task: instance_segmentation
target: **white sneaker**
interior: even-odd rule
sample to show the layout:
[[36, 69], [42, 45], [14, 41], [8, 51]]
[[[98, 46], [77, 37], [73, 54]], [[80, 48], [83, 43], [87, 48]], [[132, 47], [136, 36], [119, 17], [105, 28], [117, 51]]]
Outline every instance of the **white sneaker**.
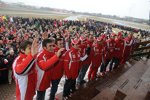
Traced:
[[132, 66], [127, 60], [126, 62], [127, 66], [131, 67]]

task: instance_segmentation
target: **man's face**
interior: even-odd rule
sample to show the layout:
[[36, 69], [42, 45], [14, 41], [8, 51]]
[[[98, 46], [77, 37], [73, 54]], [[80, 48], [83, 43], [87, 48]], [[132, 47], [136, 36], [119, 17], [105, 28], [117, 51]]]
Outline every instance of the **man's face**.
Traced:
[[102, 44], [103, 41], [97, 41], [98, 44]]
[[10, 51], [10, 55], [14, 55], [14, 51]]
[[64, 46], [63, 40], [57, 42], [57, 46], [60, 48], [63, 48]]
[[42, 34], [42, 38], [45, 39], [49, 38], [48, 37], [48, 33], [46, 32]]
[[86, 42], [86, 40], [82, 40], [81, 43], [81, 44], [85, 44]]
[[25, 50], [24, 52], [27, 56], [30, 52], [31, 54], [31, 45], [27, 45], [26, 49]]
[[1, 49], [0, 51], [0, 55], [3, 55], [3, 51]]
[[78, 50], [79, 46], [78, 44], [74, 44], [73, 46], [76, 50], [77, 48]]
[[89, 36], [89, 41], [93, 42], [94, 40], [93, 36]]
[[115, 39], [115, 36], [111, 36], [112, 39]]
[[54, 51], [55, 44], [53, 43], [47, 43], [46, 48], [47, 51], [52, 52]]
[[0, 40], [0, 44], [3, 44], [3, 42], [4, 41]]
[[119, 35], [118, 38], [121, 38], [119, 39], [123, 38], [122, 35]]

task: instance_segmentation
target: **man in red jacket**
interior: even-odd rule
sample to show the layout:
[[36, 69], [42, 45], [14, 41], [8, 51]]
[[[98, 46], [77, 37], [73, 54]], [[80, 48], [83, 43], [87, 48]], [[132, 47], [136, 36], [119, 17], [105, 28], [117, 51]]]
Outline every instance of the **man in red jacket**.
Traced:
[[[80, 85], [86, 82], [83, 80], [89, 65], [88, 62], [88, 57], [85, 61], [81, 62], [80, 68], [81, 67], [77, 80], [77, 84]], [[87, 42], [85, 37], [83, 36], [81, 36], [80, 39], [81, 42], [79, 47], [80, 49], [81, 56], [85, 56], [86, 54], [87, 47], [87, 43], [85, 42]]]
[[78, 73], [80, 68], [80, 61], [84, 61], [88, 56], [88, 55], [83, 56], [85, 57], [81, 57], [79, 50], [79, 40], [77, 39], [73, 39], [71, 40], [72, 44], [72, 47], [66, 52], [64, 60], [64, 68], [66, 77], [66, 81], [64, 86], [63, 95], [63, 99], [67, 99], [69, 95], [75, 91], [76, 79], [78, 77]]
[[106, 73], [106, 69], [107, 65], [106, 67], [105, 64], [107, 56], [106, 57], [107, 49], [107, 41], [106, 43], [107, 38], [106, 34], [102, 34], [101, 37], [103, 40], [102, 44], [103, 46], [102, 60], [102, 62], [99, 75], [97, 76], [102, 76]]
[[13, 71], [16, 84], [16, 100], [33, 100], [33, 96], [35, 95], [36, 84], [37, 80], [37, 76], [35, 68], [35, 57], [38, 52], [38, 46], [37, 39], [36, 39], [32, 42], [34, 43], [28, 42], [30, 41], [25, 41], [20, 44], [20, 53], [16, 59], [14, 61], [12, 67], [13, 67]]
[[[54, 100], [55, 99], [55, 95], [57, 91], [58, 87], [58, 85], [63, 75], [64, 71], [64, 65], [63, 67], [64, 63], [64, 58], [66, 51], [65, 49], [62, 53], [62, 55], [60, 57], [59, 61], [57, 61], [54, 65], [54, 66], [51, 70], [51, 77], [50, 75], [52, 84], [50, 95], [50, 100]], [[54, 50], [56, 53], [59, 49], [64, 47], [64, 42], [62, 38], [56, 38], [56, 46]]]
[[50, 80], [51, 76], [50, 78], [51, 74], [51, 70], [54, 66], [54, 65], [59, 59], [60, 54], [61, 56], [61, 52], [65, 49], [63, 48], [59, 49], [57, 53], [55, 55], [54, 48], [55, 44], [54, 43], [54, 39], [44, 39], [42, 43], [43, 50], [38, 54], [37, 59], [37, 73], [38, 77], [37, 84], [37, 100], [44, 100], [45, 96], [45, 93], [46, 89], [50, 87], [50, 83], [51, 79]]
[[96, 74], [98, 70], [99, 66], [100, 67], [102, 60], [103, 46], [102, 41], [103, 43], [103, 39], [100, 37], [98, 37], [93, 47], [94, 49], [94, 54], [92, 60], [92, 66], [91, 64], [90, 69], [88, 75], [88, 80], [94, 80], [92, 79], [96, 78]]
[[[105, 69], [109, 63], [110, 62], [109, 71], [111, 71], [112, 70], [113, 62], [114, 62], [115, 46], [116, 43], [115, 43], [115, 36], [117, 35], [115, 33], [111, 33], [111, 37], [106, 41], [107, 42], [107, 53], [106, 53], [106, 62], [105, 62]], [[111, 61], [111, 62], [110, 61]]]
[[123, 58], [121, 63], [124, 64], [129, 58], [131, 54], [133, 43], [133, 35], [131, 33], [127, 35], [129, 36], [124, 39], [125, 41], [125, 45], [123, 53]]
[[114, 55], [115, 63], [114, 68], [112, 69], [116, 69], [120, 63], [123, 58], [123, 51], [125, 46], [123, 45], [125, 45], [125, 41], [124, 41], [121, 31], [120, 33], [119, 31], [118, 36], [115, 40], [116, 45], [115, 46], [115, 55], [114, 53], [115, 57]]

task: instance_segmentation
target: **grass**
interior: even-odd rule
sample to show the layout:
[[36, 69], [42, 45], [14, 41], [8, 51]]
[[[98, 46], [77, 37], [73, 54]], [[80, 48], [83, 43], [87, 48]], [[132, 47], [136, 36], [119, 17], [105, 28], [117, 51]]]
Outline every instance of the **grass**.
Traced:
[[33, 11], [34, 12], [30, 11], [26, 11], [16, 10], [2, 9], [0, 7], [0, 15], [4, 15], [15, 16], [23, 17], [27, 17], [31, 18], [29, 17], [40, 18], [46, 18], [51, 19], [49, 18], [56, 19], [63, 19], [71, 15], [68, 14], [60, 14], [52, 12], [47, 13], [43, 12], [41, 12], [35, 11], [37, 12]]
[[114, 23], [114, 25], [116, 21], [122, 23], [126, 24], [128, 26], [141, 29], [148, 30], [150, 31], [150, 26], [145, 24], [143, 24], [132, 22], [124, 21], [120, 20], [116, 20], [112, 19], [99, 17], [93, 16], [92, 16], [89, 18], [96, 20], [109, 23]]

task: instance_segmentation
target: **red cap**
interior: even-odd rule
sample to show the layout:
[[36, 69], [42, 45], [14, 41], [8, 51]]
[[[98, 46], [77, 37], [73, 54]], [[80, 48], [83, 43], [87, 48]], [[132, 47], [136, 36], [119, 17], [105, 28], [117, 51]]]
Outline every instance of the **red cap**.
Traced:
[[102, 41], [104, 39], [102, 37], [98, 37], [97, 40], [98, 41]]
[[79, 41], [76, 37], [75, 39], [71, 39], [72, 44], [78, 44], [79, 42]]
[[106, 34], [102, 34], [101, 36], [104, 40], [106, 38]]
[[80, 40], [83, 41], [87, 39], [83, 36], [80, 36]]
[[116, 36], [116, 34], [115, 33], [111, 33], [111, 36]]
[[118, 32], [118, 36], [122, 36], [122, 33], [120, 32]]

